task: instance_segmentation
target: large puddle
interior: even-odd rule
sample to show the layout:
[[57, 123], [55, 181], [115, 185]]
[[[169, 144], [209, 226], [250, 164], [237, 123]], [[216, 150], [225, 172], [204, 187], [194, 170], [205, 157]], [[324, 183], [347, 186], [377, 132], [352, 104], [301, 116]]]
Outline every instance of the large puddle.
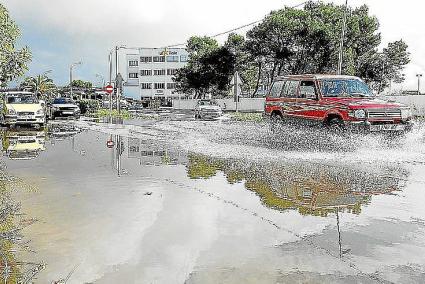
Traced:
[[134, 125], [113, 126], [90, 123], [55, 123], [42, 130], [15, 130], [2, 132], [3, 161], [1, 187], [1, 278], [7, 283], [50, 283], [54, 282], [81, 283], [186, 283], [373, 282], [415, 283], [425, 277], [425, 260], [421, 257], [425, 251], [425, 210], [421, 202], [423, 195], [425, 151], [423, 131], [418, 129], [408, 137], [390, 139], [379, 137], [328, 137], [313, 130], [272, 133], [264, 125], [254, 124], [185, 121], [159, 122], [149, 121]]

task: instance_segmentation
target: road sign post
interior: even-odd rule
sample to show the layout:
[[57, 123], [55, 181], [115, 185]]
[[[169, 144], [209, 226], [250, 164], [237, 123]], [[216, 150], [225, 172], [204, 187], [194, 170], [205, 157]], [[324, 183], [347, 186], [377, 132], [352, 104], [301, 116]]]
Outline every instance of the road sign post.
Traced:
[[112, 140], [108, 140], [106, 144], [108, 146], [106, 147], [112, 149], [114, 146], [114, 141]]
[[124, 82], [122, 75], [119, 73], [118, 73], [115, 80], [116, 84], [117, 91], [116, 95], [117, 103], [117, 109], [119, 115], [120, 113], [120, 105], [121, 93], [123, 86], [123, 80]]
[[109, 94], [111, 94], [112, 93], [114, 89], [113, 86], [109, 85], [105, 87], [105, 91]]
[[112, 109], [113, 99], [112, 99], [114, 88], [112, 85], [109, 85], [105, 87], [105, 91], [109, 94], [109, 122], [112, 123]]

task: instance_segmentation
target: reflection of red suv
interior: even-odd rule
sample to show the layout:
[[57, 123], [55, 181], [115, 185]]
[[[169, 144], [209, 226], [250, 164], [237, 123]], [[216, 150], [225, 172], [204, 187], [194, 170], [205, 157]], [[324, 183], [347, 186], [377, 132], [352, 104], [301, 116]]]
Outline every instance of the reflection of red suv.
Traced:
[[346, 129], [350, 128], [369, 131], [402, 131], [411, 129], [412, 114], [409, 107], [398, 103], [384, 101], [374, 97], [366, 84], [360, 78], [349, 76], [325, 75], [293, 75], [276, 79], [266, 99], [265, 112], [273, 120], [294, 120], [312, 124], [318, 124], [338, 129]]

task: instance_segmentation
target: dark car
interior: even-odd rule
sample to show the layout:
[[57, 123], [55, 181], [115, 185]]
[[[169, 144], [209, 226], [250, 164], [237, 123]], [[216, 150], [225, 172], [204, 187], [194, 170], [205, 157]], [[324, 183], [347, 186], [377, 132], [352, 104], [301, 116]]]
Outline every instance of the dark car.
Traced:
[[62, 117], [69, 118], [69, 117], [78, 119], [80, 117], [81, 113], [79, 106], [72, 100], [68, 98], [56, 98], [52, 103], [50, 106], [49, 112], [49, 116], [52, 120], [58, 117]]

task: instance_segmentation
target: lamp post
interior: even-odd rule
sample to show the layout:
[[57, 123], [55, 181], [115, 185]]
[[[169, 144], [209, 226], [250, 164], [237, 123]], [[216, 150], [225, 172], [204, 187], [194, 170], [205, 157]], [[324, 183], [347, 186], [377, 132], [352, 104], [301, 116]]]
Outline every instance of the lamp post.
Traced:
[[100, 78], [102, 86], [101, 84], [102, 89], [104, 86], [105, 88], [105, 80], [103, 75], [97, 74], [96, 73], [96, 77], [99, 78]]
[[72, 100], [73, 98], [73, 88], [72, 84], [73, 78], [73, 68], [78, 65], [81, 65], [82, 64], [81, 60], [80, 62], [77, 62], [70, 65], [70, 96]]
[[346, 26], [347, 11], [348, 5], [348, 0], [346, 0], [345, 7], [344, 6], [343, 22], [341, 35], [339, 51], [338, 69], [337, 74], [340, 75], [342, 74], [343, 53], [344, 39], [345, 38]]
[[[110, 50], [108, 58], [109, 64], [109, 85], [113, 84], [112, 83], [112, 69], [113, 65], [112, 60], [113, 53], [115, 50], [115, 78], [117, 77], [118, 73], [118, 50], [122, 48], [126, 48], [125, 44], [120, 46], [116, 46], [112, 49]], [[110, 113], [112, 113], [113, 105], [113, 93], [111, 93], [110, 96], [110, 100], [109, 105], [110, 103], [109, 110], [110, 108]], [[115, 83], [115, 87], [116, 89], [116, 85]]]
[[118, 73], [118, 50], [122, 49], [123, 48], [128, 48], [124, 45], [119, 45], [121, 46], [116, 46], [112, 49], [110, 51], [108, 56], [109, 68], [109, 84], [112, 84], [112, 70], [113, 66], [112, 59], [113, 53], [115, 50], [115, 77]]
[[416, 76], [418, 79], [418, 89], [417, 92], [419, 96], [420, 94], [420, 80], [423, 75], [424, 74], [416, 74]]

